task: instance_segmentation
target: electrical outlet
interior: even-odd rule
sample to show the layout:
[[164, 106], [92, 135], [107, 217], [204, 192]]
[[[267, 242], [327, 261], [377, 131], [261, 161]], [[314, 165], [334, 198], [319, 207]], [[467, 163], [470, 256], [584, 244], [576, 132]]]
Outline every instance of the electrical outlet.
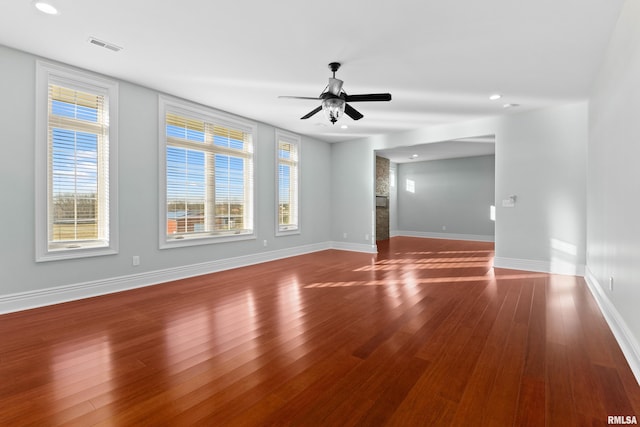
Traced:
[[140, 264], [140, 256], [133, 256], [132, 259], [132, 265], [135, 266], [139, 266]]
[[517, 197], [516, 195], [509, 195], [507, 199], [503, 199], [502, 202], [502, 207], [509, 208], [514, 208], [516, 203]]
[[347, 234], [345, 231], [343, 234], [343, 239], [347, 239]]
[[443, 225], [442, 227], [442, 231], [446, 231], [446, 225]]
[[263, 240], [263, 246], [266, 247], [267, 247], [268, 243], [267, 240]]
[[365, 240], [368, 241], [369, 239], [369, 234], [365, 234]]

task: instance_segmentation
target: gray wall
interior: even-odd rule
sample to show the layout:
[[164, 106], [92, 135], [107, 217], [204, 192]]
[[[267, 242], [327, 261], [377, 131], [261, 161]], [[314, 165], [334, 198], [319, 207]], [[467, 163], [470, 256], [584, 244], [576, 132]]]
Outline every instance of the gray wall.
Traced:
[[398, 211], [397, 207], [398, 189], [398, 164], [391, 162], [389, 167], [391, 175], [391, 172], [394, 179], [390, 179], [389, 194], [389, 221], [390, 235], [393, 236], [398, 234]]
[[[496, 229], [496, 255], [499, 264], [503, 262], [502, 258], [536, 261], [542, 270], [570, 274], [584, 274], [586, 243], [586, 168], [588, 103], [579, 103], [534, 111], [509, 117], [502, 122], [496, 134], [496, 202], [498, 206]], [[502, 201], [510, 195], [517, 195], [516, 208], [502, 208]]]
[[[495, 230], [496, 266], [573, 274], [583, 272], [585, 262], [587, 110], [587, 102], [582, 102], [557, 107], [447, 125], [429, 127], [413, 131], [343, 142], [332, 146], [332, 209], [333, 215], [331, 235], [333, 240], [345, 240], [354, 247], [369, 247], [363, 237], [371, 230], [374, 207], [374, 150], [398, 147], [485, 135], [496, 135], [495, 171], [496, 219]], [[503, 208], [500, 202], [512, 193], [519, 197], [515, 208]]]
[[376, 252], [375, 239], [375, 155], [371, 144], [365, 140], [332, 144], [331, 149], [331, 222], [330, 226], [331, 240], [342, 244], [344, 248], [372, 252]]
[[[417, 162], [398, 164], [398, 197], [397, 201], [398, 225], [401, 234], [410, 235], [423, 233], [427, 236], [437, 237], [441, 235], [463, 236], [470, 239], [493, 240], [495, 222], [490, 219], [490, 206], [495, 204], [495, 156], [486, 156]], [[406, 179], [415, 181], [415, 193], [406, 191]]]
[[[0, 161], [0, 194], [4, 204], [0, 212], [0, 223], [3, 227], [0, 242], [0, 296], [55, 287], [137, 275], [168, 269], [178, 269], [190, 265], [323, 243], [330, 241], [330, 182], [323, 178], [330, 175], [331, 150], [329, 144], [303, 136], [301, 147], [301, 218], [302, 234], [275, 238], [275, 168], [274, 127], [259, 123], [256, 149], [257, 173], [257, 240], [159, 250], [157, 233], [159, 217], [158, 198], [159, 185], [158, 168], [158, 92], [126, 82], [119, 82], [119, 230], [120, 250], [118, 255], [39, 263], [34, 262], [34, 198], [35, 56], [0, 46], [0, 92], [4, 95], [0, 107], [0, 141], [3, 151]], [[141, 266], [132, 267], [132, 255], [140, 256]], [[263, 240], [267, 240], [267, 247], [263, 247]]]
[[[626, 1], [590, 99], [589, 122], [589, 137], [587, 233], [587, 277], [600, 293], [607, 318], [618, 325], [614, 330], [623, 347], [636, 356], [635, 373], [640, 380], [640, 311], [637, 306], [640, 301], [640, 167], [640, 49], [640, 1]], [[613, 278], [613, 290], [609, 286], [609, 277]]]

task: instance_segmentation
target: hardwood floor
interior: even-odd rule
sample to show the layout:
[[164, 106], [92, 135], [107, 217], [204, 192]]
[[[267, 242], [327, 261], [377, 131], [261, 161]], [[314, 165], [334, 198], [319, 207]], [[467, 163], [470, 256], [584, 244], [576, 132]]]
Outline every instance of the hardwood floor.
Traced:
[[360, 426], [605, 426], [612, 415], [640, 416], [640, 389], [582, 278], [492, 268], [493, 244], [410, 238], [395, 238], [381, 246], [378, 256], [331, 250], [106, 296], [0, 316], [0, 426], [57, 425]]

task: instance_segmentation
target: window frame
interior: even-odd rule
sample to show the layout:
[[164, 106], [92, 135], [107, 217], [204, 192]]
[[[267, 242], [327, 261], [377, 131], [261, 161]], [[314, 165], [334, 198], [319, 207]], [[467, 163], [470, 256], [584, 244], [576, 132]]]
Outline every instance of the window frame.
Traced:
[[[301, 152], [301, 137], [296, 134], [278, 129], [275, 132], [275, 236], [283, 236], [292, 235], [301, 233], [301, 226], [300, 222], [301, 216], [300, 191], [301, 173], [300, 175]], [[281, 141], [292, 145], [296, 147], [297, 161], [288, 163], [295, 163], [296, 171], [295, 193], [296, 209], [296, 224], [284, 226], [280, 224], [280, 214], [279, 210], [280, 202], [280, 178], [279, 169], [281, 161], [279, 154]]]
[[[117, 254], [118, 250], [118, 140], [118, 82], [90, 72], [37, 59], [36, 63], [35, 138], [35, 236], [36, 262], [54, 261]], [[67, 88], [106, 96], [107, 120], [108, 132], [102, 143], [107, 145], [105, 158], [99, 168], [107, 167], [108, 181], [98, 179], [98, 185], [103, 187], [107, 194], [103, 197], [109, 208], [107, 224], [108, 231], [104, 237], [71, 246], [54, 248], [50, 247], [49, 228], [49, 216], [51, 209], [49, 194], [51, 186], [51, 172], [49, 168], [50, 151], [49, 136], [49, 84], [61, 86]], [[99, 146], [98, 151], [104, 150]]]
[[[257, 158], [257, 126], [255, 122], [216, 110], [212, 108], [174, 97], [160, 94], [158, 97], [159, 125], [159, 227], [158, 232], [160, 249], [164, 249], [212, 244], [246, 240], [255, 240], [257, 236], [257, 220], [256, 216], [257, 196], [256, 172]], [[168, 225], [167, 212], [167, 143], [166, 120], [167, 113], [171, 113], [244, 132], [251, 135], [251, 166], [250, 179], [253, 187], [247, 190], [250, 198], [249, 214], [250, 218], [251, 231], [246, 233], [229, 233], [213, 234], [213, 232], [207, 232], [178, 239], [171, 239], [167, 234]], [[211, 194], [215, 190], [207, 185], [206, 190], [207, 194]]]

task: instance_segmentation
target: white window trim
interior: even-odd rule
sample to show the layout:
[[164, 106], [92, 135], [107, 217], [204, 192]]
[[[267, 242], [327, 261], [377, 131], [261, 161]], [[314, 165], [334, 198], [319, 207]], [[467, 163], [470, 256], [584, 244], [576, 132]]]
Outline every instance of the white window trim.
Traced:
[[[301, 193], [300, 189], [301, 185], [301, 176], [300, 172], [301, 156], [301, 138], [299, 135], [278, 129], [276, 129], [275, 132], [275, 236], [286, 236], [290, 235], [301, 234], [301, 208], [300, 197]], [[297, 226], [291, 226], [287, 229], [281, 229], [279, 222], [279, 172], [279, 142], [282, 141], [295, 145], [297, 149], [297, 207]]]
[[[257, 196], [256, 165], [257, 167], [257, 123], [182, 99], [160, 94], [158, 97], [159, 101], [159, 133], [159, 227], [158, 232], [160, 249], [164, 249], [212, 244], [245, 240], [255, 240], [257, 236], [257, 220], [256, 216]], [[253, 183], [252, 194], [252, 232], [237, 235], [229, 234], [199, 236], [182, 239], [167, 239], [167, 199], [166, 194], [167, 190], [166, 149], [166, 117], [167, 111], [180, 114], [244, 131], [252, 134], [253, 156], [252, 179]]]
[[[51, 261], [118, 254], [118, 184], [117, 180], [118, 138], [118, 82], [95, 74], [70, 67], [37, 60], [36, 65], [36, 92], [35, 113], [36, 123], [35, 170], [35, 232], [36, 262]], [[109, 123], [109, 246], [72, 248], [50, 250], [48, 234], [48, 174], [48, 89], [51, 79], [60, 82], [68, 82], [69, 86], [80, 89], [84, 87], [90, 91], [99, 90], [108, 95]]]

